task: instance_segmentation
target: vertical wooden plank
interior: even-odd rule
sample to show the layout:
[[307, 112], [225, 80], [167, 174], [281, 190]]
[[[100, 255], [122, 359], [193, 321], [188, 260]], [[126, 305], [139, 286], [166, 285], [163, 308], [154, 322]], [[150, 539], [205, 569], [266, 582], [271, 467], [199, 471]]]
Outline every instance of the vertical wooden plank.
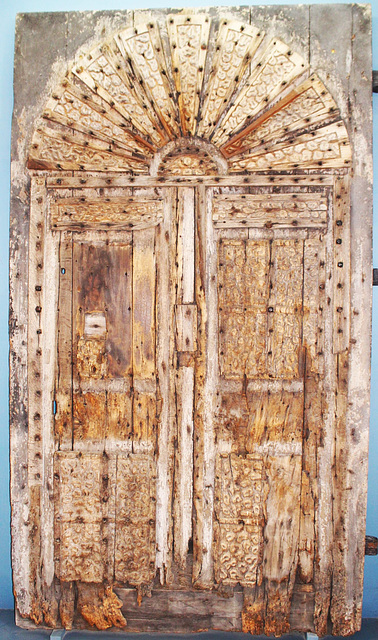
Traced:
[[41, 533], [40, 524], [41, 502], [41, 487], [43, 480], [43, 385], [42, 333], [44, 329], [42, 312], [44, 277], [44, 230], [46, 201], [45, 196], [45, 178], [34, 178], [31, 187], [29, 242], [29, 297], [28, 320], [28, 482], [30, 493], [30, 523], [31, 521], [29, 583], [26, 587], [30, 590], [31, 606], [30, 616], [35, 623], [39, 624], [43, 621], [41, 573]]
[[301, 583], [312, 584], [314, 576], [314, 565], [316, 546], [316, 532], [315, 528], [316, 522], [316, 506], [318, 497], [317, 482], [317, 451], [319, 436], [319, 424], [321, 424], [323, 407], [322, 402], [322, 391], [323, 385], [321, 380], [307, 374], [305, 381], [305, 399], [303, 433], [303, 451], [300, 500], [301, 504], [298, 562], [298, 572]]
[[[180, 366], [177, 371], [176, 380], [177, 408], [177, 453], [175, 459], [175, 494], [174, 517], [174, 553], [176, 562], [184, 569], [186, 565], [186, 558], [192, 533], [193, 465], [193, 412], [194, 390], [194, 359], [192, 358], [189, 366]], [[195, 192], [194, 188], [179, 188], [177, 192], [177, 219], [178, 225], [177, 256], [176, 260], [178, 265], [176, 302], [181, 303], [176, 306], [176, 328], [177, 334], [176, 347], [178, 351], [188, 355], [196, 351], [197, 316], [194, 301], [194, 254]]]
[[351, 95], [350, 117], [353, 134], [353, 179], [351, 187], [351, 288], [350, 348], [348, 387], [348, 407], [346, 425], [348, 482], [346, 488], [348, 518], [345, 524], [347, 544], [345, 565], [348, 569], [346, 581], [346, 605], [349, 617], [348, 624], [343, 627], [343, 632], [352, 633], [358, 629], [361, 621], [365, 525], [367, 490], [367, 469], [370, 397], [371, 302], [372, 236], [372, 96], [370, 84], [371, 74], [371, 5], [352, 4], [352, 65], [350, 77]]
[[46, 624], [56, 624], [58, 612], [54, 581], [54, 519], [53, 466], [56, 443], [54, 428], [54, 403], [56, 388], [57, 353], [58, 331], [57, 322], [51, 320], [57, 317], [58, 311], [59, 275], [59, 250], [60, 234], [52, 234], [48, 242], [45, 242], [44, 261], [44, 280], [43, 323], [48, 330], [44, 332], [43, 367], [43, 411], [42, 415], [43, 425], [43, 490], [41, 496], [41, 529], [43, 533], [41, 541], [42, 575], [45, 591], [44, 615]]
[[334, 325], [333, 348], [334, 353], [340, 353], [344, 351], [349, 347], [350, 305], [350, 181], [349, 176], [335, 178], [334, 195], [334, 199], [333, 203], [334, 209], [333, 231], [334, 253], [334, 278], [333, 303]]
[[[331, 357], [332, 347], [330, 343], [329, 322], [327, 317], [325, 329], [325, 404], [322, 431], [319, 441], [318, 456], [318, 477], [319, 496], [316, 529], [317, 535], [317, 546], [314, 581], [315, 589], [315, 611], [314, 616], [315, 630], [318, 635], [324, 635], [327, 631], [327, 623], [332, 585], [332, 570], [333, 560], [332, 555], [333, 525], [332, 496], [328, 488], [332, 486], [332, 466], [334, 462], [335, 422], [334, 424], [335, 406], [334, 392], [335, 384], [335, 359]], [[310, 5], [310, 59], [311, 71], [316, 71], [333, 97], [349, 130], [349, 99], [350, 77], [352, 62], [352, 5], [342, 4], [332, 7], [332, 14], [325, 5]], [[327, 241], [327, 278], [333, 268], [329, 262], [334, 250], [334, 238], [330, 235]], [[333, 291], [326, 279], [326, 297], [333, 299]], [[328, 24], [328, 29], [324, 30], [324, 24]]]
[[10, 403], [9, 408], [10, 430], [10, 451], [11, 467], [10, 486], [12, 505], [11, 527], [12, 541], [12, 566], [16, 616], [28, 616], [30, 609], [30, 591], [29, 587], [30, 575], [30, 544], [29, 540], [31, 525], [29, 517], [30, 509], [30, 499], [28, 483], [28, 416], [27, 412], [28, 388], [27, 344], [28, 340], [28, 235], [29, 222], [28, 207], [18, 195], [22, 188], [13, 180], [12, 185], [10, 225], [10, 279], [9, 302], [9, 337], [10, 341], [9, 366]]
[[[106, 338], [105, 291], [109, 261], [109, 254], [104, 245], [74, 240], [73, 253], [74, 274], [73, 279], [73, 347], [74, 351], [73, 364], [73, 379], [75, 386], [73, 397], [73, 449], [85, 451], [102, 451], [104, 447], [107, 417], [106, 402], [106, 394], [104, 388], [97, 388], [93, 383], [107, 376]], [[86, 384], [92, 384], [90, 390], [86, 389]]]
[[[34, 293], [29, 286], [28, 270], [29, 230], [31, 218], [30, 206], [36, 194], [36, 184], [25, 165], [35, 120], [40, 108], [36, 106], [47, 86], [47, 79], [42, 69], [38, 72], [39, 82], [35, 82], [35, 65], [45, 59], [46, 68], [51, 68], [59, 49], [64, 52], [66, 37], [66, 14], [62, 12], [52, 18], [51, 14], [29, 16], [19, 14], [16, 23], [14, 93], [15, 100], [14, 105], [12, 133], [10, 242], [10, 294], [9, 298], [10, 370], [10, 436], [12, 520], [12, 564], [16, 619], [20, 623], [30, 612], [29, 555], [33, 536], [33, 498], [30, 493], [28, 478], [28, 360], [28, 328], [28, 298], [33, 308], [38, 305], [34, 298]], [[43, 35], [46, 29], [54, 28], [56, 51], [51, 51]], [[5, 366], [3, 376], [3, 385], [7, 386]], [[4, 420], [3, 440], [7, 439]], [[25, 120], [26, 110], [33, 116]], [[3, 261], [3, 279], [7, 267]], [[37, 180], [45, 181], [45, 177], [40, 175]], [[3, 305], [7, 304], [5, 293]]]
[[108, 268], [104, 285], [106, 337], [107, 378], [105, 383], [106, 393], [106, 405], [107, 417], [106, 421], [105, 446], [106, 451], [111, 452], [122, 450], [130, 451], [132, 447], [132, 435], [133, 425], [132, 408], [133, 404], [132, 393], [132, 258], [132, 233], [123, 231], [121, 234], [109, 237], [108, 252]]
[[[314, 628], [316, 633], [323, 636], [327, 631], [332, 583], [333, 560], [332, 553], [333, 527], [333, 500], [332, 483], [335, 449], [335, 386], [336, 366], [335, 357], [333, 353], [333, 313], [325, 313], [323, 317], [324, 339], [324, 376], [322, 384], [322, 390], [323, 396], [321, 410], [321, 420], [316, 428], [318, 433], [317, 440], [316, 466], [317, 472], [317, 507], [315, 523], [315, 535], [316, 543], [314, 559], [314, 576], [313, 580], [315, 595], [314, 618]], [[334, 242], [332, 230], [333, 219], [331, 209], [329, 215], [330, 230], [325, 237], [325, 282], [324, 297], [325, 301], [332, 301], [333, 293], [333, 281], [332, 276], [334, 264], [333, 254]], [[306, 392], [307, 421], [313, 421], [308, 404], [310, 398]], [[308, 393], [312, 382], [306, 380]], [[306, 462], [306, 454], [305, 450], [304, 469]], [[315, 412], [319, 411], [315, 404]]]
[[[104, 378], [107, 373], [107, 362], [105, 345], [106, 327], [104, 290], [107, 277], [107, 272], [109, 259], [106, 247], [90, 242], [85, 242], [80, 238], [74, 242], [73, 253], [73, 267], [74, 271], [73, 280], [73, 379], [78, 385], [81, 381]], [[96, 314], [97, 324], [99, 331], [93, 332], [91, 324], [92, 314]]]
[[173, 477], [174, 440], [176, 433], [175, 390], [174, 379], [172, 375], [173, 365], [174, 335], [174, 301], [176, 248], [175, 189], [166, 189], [164, 203], [164, 221], [156, 230], [156, 256], [157, 286], [156, 311], [157, 325], [160, 329], [157, 334], [156, 358], [157, 378], [158, 424], [156, 500], [156, 566], [160, 574], [160, 580], [162, 584], [171, 580], [172, 520], [171, 504], [173, 488]]
[[190, 304], [185, 304], [181, 305], [176, 305], [176, 311], [175, 315], [176, 319], [176, 348], [178, 352], [185, 352], [192, 353], [196, 351], [197, 345], [197, 309], [196, 305]]
[[305, 240], [304, 247], [304, 274], [303, 297], [303, 345], [306, 349], [306, 375], [324, 375], [324, 321], [323, 317], [326, 310], [325, 287], [325, 238], [322, 234], [317, 237]]
[[195, 190], [191, 188], [178, 189], [178, 196], [179, 202], [182, 202], [183, 209], [182, 216], [182, 234], [181, 241], [183, 246], [182, 257], [182, 267], [183, 271], [182, 284], [182, 304], [194, 303], [194, 273], [195, 269], [194, 262], [194, 250], [195, 198]]
[[189, 542], [192, 537], [193, 476], [193, 412], [194, 390], [194, 366], [182, 366], [177, 373], [177, 411], [178, 437], [176, 461], [175, 496], [175, 505], [174, 510], [175, 518], [174, 541], [175, 561], [184, 569], [186, 565], [186, 557], [188, 552]]
[[141, 379], [153, 378], [155, 374], [155, 249], [154, 245], [155, 237], [155, 228], [144, 229], [133, 233], [133, 376]]
[[326, 309], [325, 290], [325, 238], [322, 234], [317, 237], [309, 238], [304, 242], [304, 275], [303, 298], [303, 345], [306, 349], [305, 358], [304, 388], [305, 398], [303, 434], [303, 447], [301, 489], [301, 511], [299, 545], [298, 570], [300, 580], [306, 584], [311, 584], [314, 577], [314, 566], [316, 546], [316, 524], [315, 515], [318, 496], [317, 483], [317, 451], [319, 439], [319, 426], [322, 422], [323, 412], [324, 343], [324, 314]]
[[354, 617], [357, 612], [350, 611], [348, 588], [348, 574], [351, 568], [347, 566], [347, 548], [348, 542], [346, 532], [346, 525], [349, 521], [349, 517], [347, 505], [348, 499], [348, 492], [352, 490], [352, 480], [348, 472], [348, 459], [346, 423], [347, 408], [348, 366], [348, 353], [344, 352], [337, 355], [337, 372], [335, 384], [335, 460], [333, 472], [333, 532], [334, 536], [332, 588], [330, 612], [333, 632], [344, 634], [354, 627], [355, 621]]
[[29, 436], [28, 449], [28, 464], [29, 486], [41, 485], [42, 473], [42, 382], [42, 334], [44, 327], [42, 327], [42, 310], [44, 275], [44, 240], [45, 202], [45, 178], [35, 178], [32, 185], [31, 196], [31, 209], [29, 237], [29, 276], [28, 363], [29, 416], [28, 429]]
[[72, 322], [72, 282], [73, 274], [72, 261], [73, 245], [72, 232], [61, 232], [59, 248], [59, 279], [58, 312], [57, 366], [56, 379], [56, 400], [55, 433], [57, 444], [59, 450], [71, 450], [73, 438], [72, 423]]
[[[299, 528], [300, 520], [300, 492], [302, 459], [300, 455], [291, 455], [275, 457], [269, 455], [266, 460], [267, 479], [269, 490], [266, 506], [267, 518], [264, 533], [265, 543], [263, 565], [263, 574], [266, 581], [266, 615], [264, 632], [268, 635], [273, 634], [278, 636], [289, 631], [289, 619], [298, 555]], [[286, 535], [281, 535], [284, 530]]]
[[107, 452], [122, 451], [131, 451], [132, 447], [132, 433], [133, 426], [132, 409], [133, 401], [131, 392], [125, 389], [121, 392], [117, 391], [112, 391], [108, 389], [106, 396], [107, 418], [105, 439], [106, 437], [105, 447]]
[[151, 393], [138, 392], [135, 388], [133, 398], [133, 411], [132, 434], [132, 448], [135, 453], [147, 451], [155, 452], [156, 444], [156, 432], [155, 428], [156, 422], [156, 395]]
[[109, 264], [104, 295], [105, 299], [107, 326], [106, 346], [108, 365], [108, 374], [110, 378], [117, 378], [131, 375], [132, 371], [132, 258], [131, 233], [122, 233], [122, 240], [129, 240], [128, 244], [109, 243]]
[[215, 444], [214, 421], [217, 405], [218, 355], [217, 280], [217, 254], [215, 250], [215, 239], [212, 221], [212, 190], [201, 186], [198, 189], [198, 241], [196, 285], [196, 299], [199, 311], [199, 328], [198, 355], [196, 363], [195, 433], [194, 452], [194, 507], [196, 514], [196, 529], [194, 533], [194, 555], [193, 582], [199, 588], [210, 588], [213, 582], [213, 560], [212, 556], [215, 465]]

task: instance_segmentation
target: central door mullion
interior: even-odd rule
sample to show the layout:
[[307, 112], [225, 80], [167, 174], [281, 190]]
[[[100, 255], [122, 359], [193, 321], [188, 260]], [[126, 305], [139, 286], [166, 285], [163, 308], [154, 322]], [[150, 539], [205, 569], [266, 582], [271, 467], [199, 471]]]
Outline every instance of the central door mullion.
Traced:
[[213, 189], [200, 185], [198, 189], [198, 196], [196, 262], [196, 302], [198, 306], [198, 347], [196, 357], [195, 384], [194, 487], [194, 494], [193, 571], [193, 582], [196, 588], [211, 589], [214, 583], [213, 556], [213, 548], [214, 530], [213, 525], [215, 466], [216, 448], [214, 427], [217, 404], [218, 368], [217, 272], [217, 258], [215, 233], [212, 217], [212, 209]]
[[177, 216], [178, 229], [177, 242], [177, 267], [178, 271], [176, 305], [176, 339], [177, 359], [176, 382], [177, 414], [177, 451], [175, 467], [174, 539], [174, 554], [175, 560], [181, 568], [185, 568], [192, 535], [193, 469], [193, 415], [194, 393], [194, 355], [196, 347], [196, 309], [194, 303], [194, 263], [195, 243], [194, 239], [195, 217], [195, 189], [191, 187], [178, 188], [177, 195], [178, 199]]

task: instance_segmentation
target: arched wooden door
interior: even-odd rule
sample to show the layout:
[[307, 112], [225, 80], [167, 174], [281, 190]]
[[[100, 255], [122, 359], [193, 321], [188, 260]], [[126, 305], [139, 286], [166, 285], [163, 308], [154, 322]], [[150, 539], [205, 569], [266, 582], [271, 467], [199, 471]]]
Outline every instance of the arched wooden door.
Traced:
[[359, 611], [350, 614], [350, 580], [346, 566], [352, 524], [344, 525], [350, 487], [346, 471], [355, 468], [347, 435], [350, 347], [350, 148], [346, 126], [331, 95], [303, 58], [277, 38], [265, 37], [262, 29], [224, 17], [183, 12], [141, 24], [140, 17], [87, 54], [81, 54], [52, 95], [33, 135], [28, 164], [32, 175], [30, 224], [28, 350], [28, 537], [19, 539], [28, 549], [28, 562], [14, 573], [20, 614], [48, 627], [107, 629], [114, 626], [132, 631], [240, 630], [279, 635], [290, 630], [326, 632], [331, 620], [335, 634], [354, 630]]

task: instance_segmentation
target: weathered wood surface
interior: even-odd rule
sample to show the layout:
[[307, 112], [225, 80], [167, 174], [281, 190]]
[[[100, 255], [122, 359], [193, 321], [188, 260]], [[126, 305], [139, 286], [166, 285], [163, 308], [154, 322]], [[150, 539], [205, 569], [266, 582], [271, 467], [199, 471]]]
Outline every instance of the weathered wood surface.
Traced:
[[144, 200], [137, 198], [130, 197], [122, 201], [106, 199], [106, 202], [86, 201], [86, 197], [81, 197], [79, 201], [65, 198], [61, 204], [58, 199], [51, 207], [51, 229], [65, 229], [75, 230], [92, 229], [97, 230], [113, 228], [136, 230], [159, 224], [162, 220], [162, 207], [161, 200], [157, 199]]
[[[308, 82], [310, 49], [302, 46], [304, 57], [273, 33], [267, 19], [270, 9], [266, 10], [265, 19], [257, 18], [264, 26], [248, 24], [248, 11], [227, 10], [222, 19], [203, 12], [178, 14], [164, 11], [157, 17], [141, 13], [134, 14], [134, 28], [129, 26], [119, 32], [103, 46], [96, 45], [87, 56], [80, 52], [63, 82], [50, 98], [43, 114], [43, 121], [36, 127], [29, 154], [29, 168], [51, 170], [57, 169], [117, 171], [147, 174], [153, 153], [176, 139], [210, 140], [218, 149], [225, 147], [225, 155], [230, 157], [230, 172], [249, 172], [259, 170], [350, 166], [351, 155], [347, 132], [333, 99], [319, 79], [314, 77]], [[169, 172], [174, 175], [212, 175], [220, 169], [207, 153], [196, 148], [185, 158], [179, 154], [165, 154], [159, 170], [160, 175]], [[302, 16], [297, 27], [306, 43], [310, 40], [305, 18], [308, 9], [296, 10]], [[267, 127], [276, 133], [273, 140], [264, 134]], [[209, 44], [210, 32], [213, 42]]]
[[[358, 628], [361, 612], [369, 365], [369, 327], [370, 194], [369, 118], [361, 129], [361, 114], [369, 109], [369, 12], [358, 5], [331, 7], [274, 7], [90, 13], [81, 32], [69, 13], [56, 17], [57, 41], [65, 52], [41, 98], [23, 87], [16, 92], [15, 133], [23, 132], [14, 153], [14, 227], [29, 249], [28, 262], [19, 243], [12, 244], [12, 293], [16, 311], [11, 324], [12, 440], [13, 555], [17, 614], [48, 627], [122, 629], [141, 631], [238, 630], [279, 635], [291, 630], [349, 634]], [[40, 33], [38, 19], [22, 17], [22, 27]], [[35, 106], [19, 116], [27, 94]], [[26, 180], [26, 158], [32, 174], [31, 195]], [[323, 24], [332, 13], [333, 38]], [[17, 47], [32, 54], [19, 35]], [[24, 219], [30, 203], [29, 234]]]

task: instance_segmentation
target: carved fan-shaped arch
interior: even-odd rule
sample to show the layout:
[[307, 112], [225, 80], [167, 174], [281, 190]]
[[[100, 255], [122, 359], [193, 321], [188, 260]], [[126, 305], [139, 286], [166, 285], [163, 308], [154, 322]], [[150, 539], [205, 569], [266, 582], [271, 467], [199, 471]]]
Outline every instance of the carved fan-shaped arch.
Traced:
[[[167, 37], [162, 38], [156, 22], [120, 31], [109, 41], [80, 56], [47, 102], [41, 121], [34, 134], [29, 155], [29, 169], [115, 171], [148, 175], [154, 155], [170, 142], [189, 137], [211, 143], [227, 161], [229, 174], [266, 170], [284, 170], [297, 168], [346, 167], [351, 164], [351, 152], [346, 129], [334, 100], [318, 77], [309, 73], [309, 68], [303, 58], [278, 39], [269, 40], [260, 29], [237, 21], [221, 20], [214, 48], [209, 46], [211, 18], [205, 13], [197, 15], [175, 14], [167, 16]], [[189, 173], [197, 173], [198, 155], [202, 153], [197, 144], [187, 154], [195, 159], [184, 161]], [[166, 167], [180, 167], [179, 161], [165, 158]]]

